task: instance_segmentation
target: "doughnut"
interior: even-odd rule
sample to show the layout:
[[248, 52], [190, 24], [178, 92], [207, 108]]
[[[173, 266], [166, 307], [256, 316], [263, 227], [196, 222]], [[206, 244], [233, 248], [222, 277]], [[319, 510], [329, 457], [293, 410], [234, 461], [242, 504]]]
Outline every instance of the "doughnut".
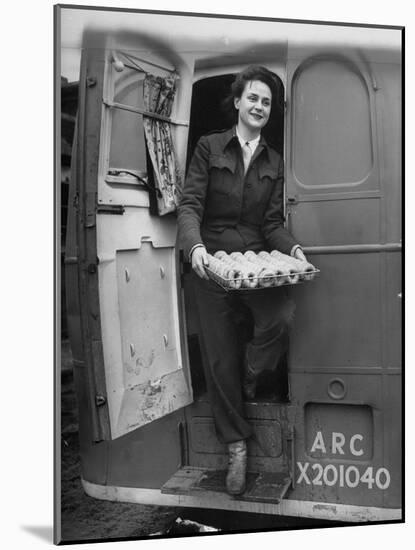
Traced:
[[262, 280], [262, 283], [260, 279], [260, 286], [266, 287], [273, 286], [279, 286], [287, 281], [287, 274], [281, 269], [272, 265], [256, 254], [252, 251], [247, 251], [243, 256], [250, 262], [261, 267], [262, 269], [260, 276], [266, 278]]
[[316, 269], [312, 264], [306, 261], [300, 260], [291, 256], [283, 254], [277, 250], [273, 250], [270, 254], [275, 259], [283, 261], [294, 267], [296, 271], [300, 272], [300, 278], [306, 280], [311, 280], [314, 278]]
[[255, 288], [258, 284], [258, 276], [256, 272], [248, 265], [237, 261], [231, 256], [222, 251], [218, 251], [215, 255], [215, 257], [219, 258], [226, 263], [241, 273], [242, 281], [242, 286], [246, 288]]

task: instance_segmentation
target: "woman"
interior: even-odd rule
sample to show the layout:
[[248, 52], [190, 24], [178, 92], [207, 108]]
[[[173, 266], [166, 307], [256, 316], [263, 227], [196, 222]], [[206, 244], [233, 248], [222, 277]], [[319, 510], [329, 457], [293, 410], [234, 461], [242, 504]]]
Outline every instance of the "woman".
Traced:
[[234, 495], [244, 493], [247, 461], [246, 441], [252, 434], [252, 429], [243, 414], [243, 392], [246, 398], [254, 398], [257, 375], [264, 370], [275, 368], [284, 349], [287, 324], [292, 316], [293, 308], [282, 287], [266, 291], [253, 291], [239, 292], [236, 298], [251, 310], [254, 322], [254, 335], [243, 358], [234, 318], [234, 303], [226, 292], [208, 278], [205, 268], [209, 264], [207, 255], [223, 249], [227, 253], [277, 249], [305, 261], [302, 249], [283, 225], [283, 162], [281, 156], [267, 144], [261, 133], [270, 116], [272, 103], [278, 95], [277, 83], [272, 73], [262, 66], [251, 66], [238, 74], [232, 86], [233, 105], [237, 119], [236, 125], [231, 129], [202, 137], [197, 144], [189, 169], [178, 211], [179, 235], [184, 252], [191, 262], [194, 273], [195, 290], [206, 357], [205, 375], [218, 438], [228, 446], [229, 466], [226, 481], [227, 492]]

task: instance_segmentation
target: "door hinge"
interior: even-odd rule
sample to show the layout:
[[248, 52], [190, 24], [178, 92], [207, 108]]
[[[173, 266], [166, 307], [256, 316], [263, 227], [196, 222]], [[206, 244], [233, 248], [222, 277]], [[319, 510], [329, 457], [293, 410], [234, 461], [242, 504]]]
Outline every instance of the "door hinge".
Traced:
[[125, 211], [125, 209], [123, 205], [101, 204], [100, 203], [97, 207], [97, 214], [102, 213], [119, 215], [123, 215]]
[[178, 424], [179, 439], [180, 449], [180, 457], [181, 467], [185, 466], [189, 464], [188, 447], [189, 443], [188, 441], [187, 426], [185, 421], [180, 421]]
[[106, 404], [107, 401], [105, 396], [98, 394], [95, 397], [95, 403], [97, 407], [100, 407]]
[[295, 486], [295, 465], [296, 467], [295, 460], [295, 433], [294, 428], [292, 425], [288, 430], [286, 437], [287, 446], [288, 464], [288, 469], [290, 474], [291, 480], [291, 485], [294, 490]]
[[96, 85], [97, 81], [98, 80], [94, 77], [87, 77], [86, 82], [87, 87], [94, 87]]
[[291, 196], [287, 197], [287, 202], [289, 205], [293, 205], [298, 204], [298, 197], [296, 196]]

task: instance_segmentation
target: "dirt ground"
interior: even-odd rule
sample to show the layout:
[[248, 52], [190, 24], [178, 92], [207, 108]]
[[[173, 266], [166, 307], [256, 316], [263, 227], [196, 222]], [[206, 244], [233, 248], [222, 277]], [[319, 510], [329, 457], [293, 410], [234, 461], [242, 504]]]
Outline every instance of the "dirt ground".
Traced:
[[69, 341], [63, 341], [62, 347], [61, 400], [62, 425], [61, 442], [61, 542], [83, 542], [154, 536], [177, 536], [201, 534], [207, 531], [223, 532], [297, 529], [310, 526], [324, 526], [327, 522], [315, 522], [307, 519], [283, 518], [258, 514], [240, 513], [219, 510], [181, 508], [118, 503], [94, 499], [86, 495], [81, 485], [78, 434], [78, 416], [76, 399], [73, 384], [72, 361]]
[[123, 504], [97, 500], [87, 496], [82, 489], [79, 471], [78, 449], [77, 434], [66, 434], [62, 440], [62, 497], [61, 501], [62, 527], [62, 541], [72, 541], [98, 539], [117, 539], [125, 537], [141, 537], [161, 532], [165, 533], [172, 527], [180, 512], [174, 508], [147, 506], [136, 504]]

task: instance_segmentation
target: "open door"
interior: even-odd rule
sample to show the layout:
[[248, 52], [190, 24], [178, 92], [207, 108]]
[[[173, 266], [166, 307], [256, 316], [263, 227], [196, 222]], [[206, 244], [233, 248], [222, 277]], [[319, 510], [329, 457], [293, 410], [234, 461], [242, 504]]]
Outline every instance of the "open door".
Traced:
[[130, 51], [126, 54], [102, 48], [84, 48], [81, 67], [79, 110], [71, 202], [66, 261], [69, 302], [69, 328], [75, 361], [85, 366], [89, 388], [82, 390], [88, 402], [95, 441], [117, 438], [193, 402], [191, 384], [183, 358], [186, 343], [181, 334], [180, 306], [175, 245], [176, 237], [176, 219], [174, 214], [158, 216], [152, 165], [144, 132], [143, 82], [147, 72], [163, 78], [175, 69], [168, 64], [148, 58], [137, 60]]

